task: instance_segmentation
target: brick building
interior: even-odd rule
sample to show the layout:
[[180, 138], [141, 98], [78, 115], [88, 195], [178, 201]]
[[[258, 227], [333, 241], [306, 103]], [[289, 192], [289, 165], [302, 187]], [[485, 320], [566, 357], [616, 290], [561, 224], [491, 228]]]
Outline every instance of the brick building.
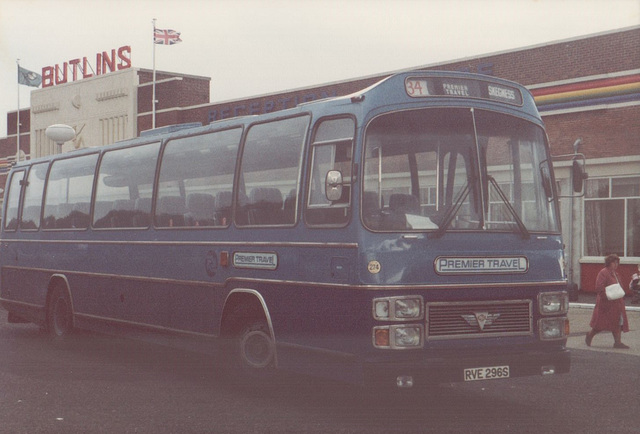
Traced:
[[[640, 26], [455, 61], [418, 67], [413, 69], [461, 70], [491, 75], [522, 83], [531, 90], [545, 122], [554, 155], [571, 154], [577, 138], [583, 139], [579, 151], [587, 156], [589, 177], [583, 198], [562, 198], [561, 209], [570, 280], [585, 290], [592, 290], [596, 274], [602, 266], [604, 254], [617, 253], [622, 257], [620, 272], [626, 280], [640, 259]], [[28, 158], [84, 147], [104, 145], [136, 136], [152, 127], [152, 70], [130, 68], [116, 72], [32, 91], [31, 108], [21, 110], [20, 150]], [[311, 100], [348, 94], [366, 87], [389, 75], [385, 74], [219, 103], [209, 103], [209, 78], [158, 71], [156, 82], [156, 126], [195, 122], [206, 124], [219, 119], [277, 111]], [[16, 111], [7, 114], [7, 137], [0, 140], [0, 186], [4, 187], [7, 170], [16, 154]], [[44, 136], [44, 128], [53, 123], [65, 123], [75, 128], [79, 136], [59, 149]], [[555, 165], [561, 193], [569, 194], [569, 161], [558, 161]]]

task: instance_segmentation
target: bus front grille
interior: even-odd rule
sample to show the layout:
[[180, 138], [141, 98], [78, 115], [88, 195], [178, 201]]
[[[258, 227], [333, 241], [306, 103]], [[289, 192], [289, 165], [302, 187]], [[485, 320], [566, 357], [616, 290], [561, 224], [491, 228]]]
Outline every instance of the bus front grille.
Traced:
[[532, 305], [531, 300], [517, 300], [513, 301], [483, 302], [446, 302], [426, 303], [426, 319], [427, 339], [475, 338], [503, 336], [527, 336], [533, 334]]

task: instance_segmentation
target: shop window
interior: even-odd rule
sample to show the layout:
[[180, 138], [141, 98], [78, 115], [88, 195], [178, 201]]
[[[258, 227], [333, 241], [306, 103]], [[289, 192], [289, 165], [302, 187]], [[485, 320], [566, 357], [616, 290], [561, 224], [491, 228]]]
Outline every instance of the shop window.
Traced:
[[586, 193], [584, 203], [584, 255], [589, 256], [603, 256], [608, 254], [615, 253], [622, 257], [640, 257], [640, 177], [620, 177], [613, 178], [589, 179], [586, 184]]

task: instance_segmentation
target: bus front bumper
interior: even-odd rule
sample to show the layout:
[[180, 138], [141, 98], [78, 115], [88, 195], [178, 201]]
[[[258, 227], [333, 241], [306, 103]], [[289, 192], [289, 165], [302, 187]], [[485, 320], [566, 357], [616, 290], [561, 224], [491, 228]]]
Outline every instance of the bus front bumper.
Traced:
[[549, 352], [526, 352], [513, 354], [453, 357], [439, 358], [428, 358], [418, 363], [414, 362], [365, 362], [364, 367], [364, 378], [365, 384], [370, 385], [405, 387], [419, 386], [425, 384], [436, 384], [471, 381], [484, 381], [517, 377], [568, 373], [570, 369], [570, 354], [568, 350], [564, 349], [559, 351]]

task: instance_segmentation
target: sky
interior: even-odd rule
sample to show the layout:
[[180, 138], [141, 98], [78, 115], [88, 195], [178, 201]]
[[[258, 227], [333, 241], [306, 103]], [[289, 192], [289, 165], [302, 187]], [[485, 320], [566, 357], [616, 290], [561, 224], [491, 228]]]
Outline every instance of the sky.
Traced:
[[156, 19], [156, 28], [180, 31], [182, 42], [171, 46], [156, 46], [156, 70], [211, 77], [210, 101], [219, 102], [429, 65], [640, 25], [640, 0], [152, 0], [0, 0], [0, 137], [6, 137], [6, 113], [18, 109], [18, 91], [21, 108], [30, 107], [30, 92], [36, 88], [17, 84], [17, 58], [23, 68], [40, 73], [43, 68], [86, 56], [93, 65], [98, 52], [130, 46], [132, 68], [153, 68], [152, 19]]

